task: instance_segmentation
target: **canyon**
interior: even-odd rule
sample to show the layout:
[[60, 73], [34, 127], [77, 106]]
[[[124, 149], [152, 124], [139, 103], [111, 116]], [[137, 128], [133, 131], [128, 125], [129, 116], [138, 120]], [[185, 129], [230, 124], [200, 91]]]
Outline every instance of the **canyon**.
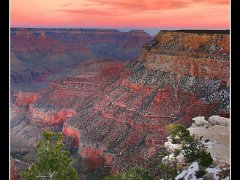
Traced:
[[[11, 75], [10, 73], [11, 86], [16, 90], [35, 90], [41, 88], [46, 87], [49, 81], [68, 76], [69, 77], [79, 76], [81, 74], [86, 74], [86, 72], [82, 73], [84, 68], [92, 68], [92, 66], [96, 65], [106, 64], [113, 61], [124, 62], [135, 59], [138, 57], [141, 47], [148, 41], [152, 39], [150, 35], [140, 30], [133, 30], [125, 33], [115, 29], [79, 29], [59, 28], [55, 29], [37, 28], [11, 28], [10, 32], [11, 50]], [[96, 72], [92, 71], [87, 74], [89, 76]]]
[[[37, 143], [41, 138], [41, 130], [46, 129], [57, 131], [62, 131], [65, 136], [66, 146], [71, 152], [75, 160], [75, 165], [78, 170], [80, 179], [100, 179], [106, 175], [117, 173], [135, 166], [141, 166], [150, 170], [151, 174], [156, 177], [159, 171], [160, 156], [168, 135], [166, 131], [165, 126], [171, 123], [180, 123], [190, 127], [193, 117], [202, 116], [208, 118], [214, 115], [229, 117], [230, 86], [229, 82], [230, 77], [229, 68], [230, 64], [229, 55], [229, 31], [211, 31], [177, 30], [175, 31], [160, 31], [154, 38], [143, 44], [139, 57], [127, 63], [117, 62], [106, 62], [97, 67], [97, 73], [89, 75], [79, 74], [72, 77], [62, 77], [49, 81], [48, 85], [33, 92], [26, 91], [12, 93], [11, 108], [11, 150], [14, 158], [19, 158], [16, 154], [24, 153], [21, 158], [27, 162], [31, 160], [30, 155]], [[122, 39], [121, 46], [130, 46], [135, 47], [135, 41], [126, 42]], [[52, 30], [41, 34], [41, 38], [47, 38], [45, 34], [57, 33], [59, 30]], [[89, 32], [82, 32], [85, 42], [90, 37]], [[69, 36], [59, 33], [57, 38], [67, 40]], [[137, 35], [142, 36], [142, 32], [134, 31]], [[80, 33], [73, 31], [70, 37]], [[100, 36], [105, 36], [104, 32], [99, 31]], [[34, 34], [24, 32], [27, 37]]]

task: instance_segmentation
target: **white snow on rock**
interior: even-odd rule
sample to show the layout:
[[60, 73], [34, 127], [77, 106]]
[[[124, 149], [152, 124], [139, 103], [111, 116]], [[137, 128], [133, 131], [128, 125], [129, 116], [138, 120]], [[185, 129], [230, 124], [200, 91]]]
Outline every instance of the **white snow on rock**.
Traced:
[[[182, 146], [181, 144], [173, 144], [171, 137], [166, 138], [169, 140], [165, 143], [165, 147], [171, 152], [170, 156], [166, 156], [163, 158], [163, 162], [167, 162], [167, 160], [174, 161], [181, 165], [179, 170], [181, 170], [175, 178], [177, 180], [183, 179], [186, 180], [201, 180], [205, 179], [224, 180], [228, 180], [229, 176], [228, 171], [229, 171], [230, 151], [230, 119], [214, 115], [209, 118], [207, 122], [203, 116], [196, 117], [192, 119], [194, 122], [189, 129], [191, 135], [196, 135], [200, 138], [202, 143], [206, 148], [206, 149], [211, 155], [214, 160], [213, 165], [205, 169], [207, 173], [203, 177], [199, 178], [196, 177], [196, 174], [200, 169], [198, 162], [193, 162], [189, 164], [185, 162], [183, 154], [182, 155], [183, 150], [181, 150]], [[173, 152], [176, 150], [180, 150], [180, 154], [175, 158]]]
[[210, 117], [209, 117], [208, 121], [212, 124], [214, 125], [229, 126], [230, 122], [230, 119], [228, 118], [223, 117], [215, 115]]
[[184, 170], [178, 175], [175, 178], [175, 180], [181, 180], [179, 179], [190, 180], [199, 180], [208, 179], [221, 180], [219, 179], [229, 180], [229, 176], [228, 176], [224, 178], [220, 178], [219, 175], [220, 171], [221, 173], [221, 169], [218, 167], [209, 167], [204, 170], [206, 170], [206, 174], [201, 178], [197, 178], [196, 175], [196, 174], [200, 169], [198, 163], [199, 162], [194, 162], [187, 168], [189, 169]]
[[190, 180], [188, 179], [195, 180], [197, 179], [195, 175], [198, 170], [199, 172], [199, 167], [198, 162], [193, 162], [189, 167], [187, 170], [182, 171], [179, 175], [174, 178], [177, 180], [185, 178], [183, 179], [186, 180]]
[[[202, 142], [207, 147], [207, 151], [210, 152], [210, 153], [216, 164], [218, 164], [222, 162], [225, 162], [229, 164], [230, 158], [230, 127], [227, 125], [230, 121], [230, 119], [214, 115], [209, 118], [209, 121], [212, 125], [206, 128], [207, 127], [201, 126], [192, 126], [188, 129], [190, 132], [190, 134], [194, 134], [198, 136], [203, 138]], [[199, 119], [203, 120], [202, 116], [198, 117], [192, 119]]]
[[176, 160], [176, 157], [175, 159], [174, 154], [170, 154], [169, 156], [165, 156], [162, 160], [162, 163], [167, 164], [168, 162], [172, 162]]
[[215, 180], [219, 180], [220, 179], [218, 175], [217, 177], [217, 175], [220, 171], [221, 170], [216, 167], [212, 168], [208, 168], [207, 167], [206, 172], [210, 174], [214, 177]]
[[209, 149], [213, 147], [211, 146], [216, 143], [216, 141], [212, 141], [208, 140], [209, 141], [203, 140], [202, 139], [202, 143], [205, 144], [203, 145]]

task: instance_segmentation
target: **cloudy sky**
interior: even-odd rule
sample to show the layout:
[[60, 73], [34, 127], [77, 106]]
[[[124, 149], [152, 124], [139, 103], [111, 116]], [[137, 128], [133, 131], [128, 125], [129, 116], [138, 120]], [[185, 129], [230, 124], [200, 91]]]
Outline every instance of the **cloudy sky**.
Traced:
[[10, 22], [12, 27], [79, 27], [102, 28], [118, 28], [155, 29], [210, 29], [229, 29], [230, 13], [230, 4], [229, 0], [38, 0], [11, 0], [10, 7]]

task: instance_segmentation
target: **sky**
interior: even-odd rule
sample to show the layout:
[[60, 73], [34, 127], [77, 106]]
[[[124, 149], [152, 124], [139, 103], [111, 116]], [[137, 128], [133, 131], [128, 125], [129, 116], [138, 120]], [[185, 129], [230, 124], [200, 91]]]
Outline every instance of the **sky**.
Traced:
[[230, 29], [230, 0], [38, 0], [10, 0], [10, 23], [11, 27], [60, 27], [93, 28], [115, 28], [124, 30], [133, 29], [144, 29], [148, 31], [152, 31], [164, 29]]

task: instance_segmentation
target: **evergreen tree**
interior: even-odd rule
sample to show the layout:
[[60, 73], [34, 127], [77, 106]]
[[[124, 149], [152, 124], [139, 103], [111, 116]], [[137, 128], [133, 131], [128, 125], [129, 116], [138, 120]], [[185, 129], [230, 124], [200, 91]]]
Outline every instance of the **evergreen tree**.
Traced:
[[43, 135], [44, 139], [37, 144], [37, 157], [35, 163], [22, 173], [22, 176], [24, 180], [33, 180], [37, 179], [52, 180], [76, 180], [77, 178], [77, 173], [75, 169], [71, 166], [72, 161], [69, 156], [69, 152], [63, 149], [64, 144], [63, 143], [63, 137], [62, 133], [56, 133], [48, 131], [43, 131]]

